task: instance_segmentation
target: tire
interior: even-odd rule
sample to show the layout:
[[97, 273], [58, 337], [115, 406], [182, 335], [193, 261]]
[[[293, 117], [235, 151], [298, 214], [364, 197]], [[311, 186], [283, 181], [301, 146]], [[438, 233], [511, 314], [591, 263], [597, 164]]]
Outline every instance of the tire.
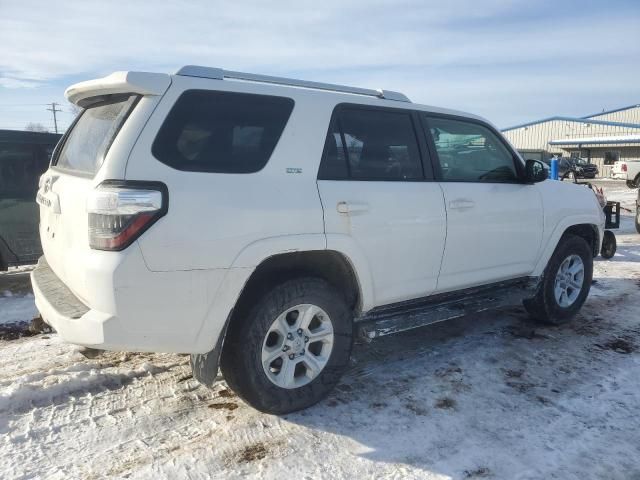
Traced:
[[[617, 244], [615, 234], [608, 230], [604, 231], [603, 241], [600, 254], [603, 258], [608, 259], [612, 258], [615, 254], [617, 248]], [[637, 216], [636, 221], [637, 223]]]
[[[306, 408], [323, 399], [336, 385], [347, 368], [353, 343], [353, 316], [343, 296], [324, 280], [311, 277], [300, 277], [276, 286], [261, 296], [247, 313], [233, 319], [225, 340], [220, 365], [222, 373], [229, 386], [247, 403], [262, 412], [280, 415]], [[297, 328], [304, 326], [305, 320], [300, 316], [309, 311], [307, 318], [312, 318], [302, 334]], [[309, 341], [309, 337], [324, 335], [322, 341]], [[317, 374], [307, 367], [315, 364]], [[289, 332], [294, 339], [287, 339], [285, 332]], [[323, 368], [316, 368], [325, 361]], [[295, 357], [294, 361], [288, 359], [291, 355]], [[263, 361], [273, 356], [278, 358]], [[331, 338], [327, 333], [332, 329]]]
[[[559, 325], [569, 322], [577, 313], [585, 302], [591, 286], [593, 271], [593, 254], [590, 246], [583, 238], [570, 234], [566, 234], [561, 239], [546, 268], [536, 294], [533, 298], [524, 301], [525, 308], [534, 319], [543, 323]], [[575, 298], [571, 298], [577, 289], [567, 286], [564, 297], [560, 296], [560, 301], [556, 293], [556, 286], [562, 291], [562, 286], [567, 285], [566, 278], [560, 279], [557, 286], [556, 281], [560, 269], [565, 267], [565, 262], [569, 261], [568, 268], [574, 268], [578, 263], [575, 257], [580, 259], [583, 269], [580, 282], [578, 277], [572, 277], [576, 284], [581, 283], [580, 288]], [[574, 259], [573, 265], [569, 259]]]
[[633, 189], [634, 189], [638, 186], [635, 180], [634, 181], [630, 180], [626, 180], [626, 184], [628, 188]]
[[637, 207], [635, 219], [635, 226], [637, 233], [640, 233], [640, 207]]

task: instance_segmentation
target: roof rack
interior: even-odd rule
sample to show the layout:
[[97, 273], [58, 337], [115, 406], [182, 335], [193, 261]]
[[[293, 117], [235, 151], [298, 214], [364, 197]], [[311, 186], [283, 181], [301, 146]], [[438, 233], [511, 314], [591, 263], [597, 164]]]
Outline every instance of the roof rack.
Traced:
[[348, 93], [371, 96], [383, 99], [406, 102], [412, 102], [409, 98], [403, 94], [398, 92], [381, 89], [377, 90], [324, 83], [301, 80], [279, 77], [248, 73], [224, 70], [225, 69], [192, 65], [188, 65], [179, 69], [176, 73], [177, 75], [224, 80], [225, 79], [233, 79], [256, 82], [292, 86], [336, 92]]

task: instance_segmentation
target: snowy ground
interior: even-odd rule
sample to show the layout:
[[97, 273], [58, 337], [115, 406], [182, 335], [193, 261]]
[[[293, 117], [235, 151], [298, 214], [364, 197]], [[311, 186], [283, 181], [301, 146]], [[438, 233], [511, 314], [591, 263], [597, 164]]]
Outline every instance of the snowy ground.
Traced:
[[[274, 478], [374, 478], [640, 479], [640, 235], [635, 233], [632, 217], [625, 217], [618, 235], [618, 253], [612, 261], [597, 260], [592, 295], [574, 323], [560, 328], [541, 327], [529, 322], [521, 309], [482, 314], [383, 339], [355, 349], [353, 367], [333, 394], [313, 409], [283, 417], [263, 415], [246, 406], [220, 382], [212, 392], [198, 385], [190, 376], [186, 356], [112, 353], [90, 361], [51, 334], [0, 342], [0, 478], [99, 478], [103, 477], [164, 478], [233, 478], [243, 476]], [[31, 299], [22, 292], [0, 298], [0, 317], [32, 316]], [[632, 209], [635, 192], [615, 184], [606, 189]]]
[[28, 274], [32, 267], [21, 267], [19, 268], [13, 268], [8, 272], [0, 274], [0, 340], [11, 338], [28, 333], [27, 326], [29, 321], [38, 315], [28, 279]]

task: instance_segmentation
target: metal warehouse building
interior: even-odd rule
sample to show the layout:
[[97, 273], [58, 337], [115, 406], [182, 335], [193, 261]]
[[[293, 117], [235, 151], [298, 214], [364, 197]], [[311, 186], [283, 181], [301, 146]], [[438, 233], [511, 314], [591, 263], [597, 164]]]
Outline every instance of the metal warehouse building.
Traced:
[[505, 135], [525, 159], [533, 159], [546, 160], [554, 155], [580, 157], [587, 159], [598, 166], [601, 176], [610, 176], [611, 166], [618, 160], [640, 160], [640, 105], [637, 104], [576, 118], [572, 117], [556, 116], [503, 129]]

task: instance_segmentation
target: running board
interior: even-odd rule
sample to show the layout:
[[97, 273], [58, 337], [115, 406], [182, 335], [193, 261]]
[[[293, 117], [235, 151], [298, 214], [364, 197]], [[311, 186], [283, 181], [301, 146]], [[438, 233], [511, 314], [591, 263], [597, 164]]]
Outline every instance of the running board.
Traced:
[[539, 279], [527, 278], [467, 289], [460, 291], [435, 295], [430, 297], [375, 308], [359, 319], [356, 325], [358, 335], [362, 338], [369, 340], [382, 336], [401, 332], [474, 313], [503, 307], [520, 305], [522, 300], [533, 297]]

